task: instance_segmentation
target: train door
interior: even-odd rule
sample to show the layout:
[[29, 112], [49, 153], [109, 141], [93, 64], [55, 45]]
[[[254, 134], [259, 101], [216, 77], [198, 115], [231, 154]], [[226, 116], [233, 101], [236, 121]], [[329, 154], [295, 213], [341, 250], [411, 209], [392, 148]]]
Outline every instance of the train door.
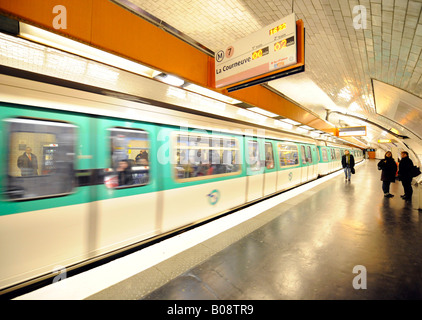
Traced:
[[277, 173], [277, 189], [278, 191], [286, 189], [292, 187], [301, 183], [301, 160], [299, 155], [300, 153], [300, 145], [292, 143], [282, 142], [277, 142], [277, 169], [279, 170]]
[[313, 178], [313, 173], [314, 169], [313, 162], [315, 158], [313, 154], [312, 149], [310, 145], [306, 145], [305, 149], [306, 151], [307, 172], [307, 177], [306, 181], [312, 180]]
[[335, 150], [332, 146], [330, 149], [331, 159], [331, 171], [333, 171], [337, 170], [337, 161], [335, 153]]
[[318, 168], [319, 158], [320, 160], [319, 154], [315, 145], [313, 145], [311, 146], [312, 164], [312, 177], [313, 179], [317, 177], [318, 175]]
[[156, 143], [156, 131], [154, 125], [125, 120], [100, 118], [97, 122], [95, 139], [98, 156], [97, 168], [100, 168], [98, 174], [100, 178], [96, 190], [97, 203], [96, 201], [97, 213], [95, 220], [97, 228], [96, 246], [100, 253], [112, 250], [123, 245], [128, 245], [142, 240], [157, 234], [159, 227], [156, 220], [157, 206], [157, 178]]
[[90, 119], [82, 115], [14, 105], [1, 105], [0, 122], [1, 133], [0, 146], [0, 160], [1, 166], [0, 187], [3, 192], [0, 193], [0, 232], [2, 240], [0, 246], [0, 254], [2, 261], [0, 268], [0, 288], [47, 273], [51, 273], [54, 266], [77, 263], [87, 258], [89, 250], [88, 222], [90, 219], [92, 198], [88, 187], [78, 182], [93, 167], [92, 145], [89, 139]]
[[333, 161], [332, 156], [331, 149], [330, 147], [326, 147], [327, 153], [328, 168], [328, 172], [331, 173], [333, 170]]
[[336, 164], [336, 169], [340, 169], [342, 168], [341, 159], [342, 161], [340, 149], [339, 148], [335, 148]]
[[254, 200], [263, 196], [264, 184], [265, 155], [264, 143], [263, 139], [249, 137], [245, 137], [245, 151], [247, 182], [247, 191], [246, 198], [247, 202]]
[[158, 200], [161, 205], [157, 219], [161, 225], [161, 231], [165, 232], [204, 220], [245, 203], [248, 177], [246, 175], [246, 167], [243, 162], [244, 148], [243, 136], [221, 134], [198, 129], [190, 129], [184, 130], [175, 127], [161, 126], [157, 136], [158, 151], [157, 158], [161, 167], [159, 183], [162, 185], [158, 194]]
[[265, 141], [265, 167], [264, 172], [265, 170], [264, 185], [264, 195], [268, 195], [276, 192], [277, 182], [277, 173], [275, 155], [278, 154], [274, 151], [275, 149], [275, 143], [269, 141]]
[[300, 182], [303, 183], [307, 181], [308, 179], [308, 165], [306, 153], [306, 147], [305, 145], [301, 145], [300, 147], [301, 153], [300, 151], [301, 157], [301, 178]]

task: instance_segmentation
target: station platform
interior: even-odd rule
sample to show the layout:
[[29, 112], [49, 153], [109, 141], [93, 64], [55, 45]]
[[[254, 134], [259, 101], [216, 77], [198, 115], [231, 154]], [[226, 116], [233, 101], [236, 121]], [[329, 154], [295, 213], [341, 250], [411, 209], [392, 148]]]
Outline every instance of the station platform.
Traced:
[[[15, 299], [155, 300], [299, 300], [422, 299], [422, 213], [416, 205], [419, 192], [414, 191], [413, 202], [407, 202], [400, 198], [403, 188], [399, 181], [393, 184], [390, 191], [396, 197], [385, 199], [381, 188], [380, 173], [377, 169], [377, 160], [366, 160], [356, 166], [356, 173], [349, 182], [345, 180], [342, 170], [286, 192], [147, 248], [129, 256], [32, 292]], [[124, 268], [132, 269], [125, 275], [121, 275]], [[218, 231], [213, 236], [208, 230]], [[235, 223], [240, 216], [243, 221]]]

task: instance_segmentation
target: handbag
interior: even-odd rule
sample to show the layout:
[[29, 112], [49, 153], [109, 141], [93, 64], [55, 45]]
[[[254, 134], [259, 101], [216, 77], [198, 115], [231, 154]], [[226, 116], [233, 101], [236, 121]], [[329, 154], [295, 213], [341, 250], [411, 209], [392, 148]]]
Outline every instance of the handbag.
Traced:
[[351, 169], [351, 173], [354, 174], [355, 174], [355, 170], [353, 166]]
[[416, 177], [420, 175], [421, 173], [420, 169], [418, 168], [420, 167], [414, 166], [413, 165], [411, 172], [412, 177]]

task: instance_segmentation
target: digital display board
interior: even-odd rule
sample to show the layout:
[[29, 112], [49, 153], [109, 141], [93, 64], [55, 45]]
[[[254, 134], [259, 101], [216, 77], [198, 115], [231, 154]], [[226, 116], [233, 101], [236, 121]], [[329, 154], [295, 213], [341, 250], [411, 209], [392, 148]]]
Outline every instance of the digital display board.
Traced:
[[236, 83], [262, 75], [294, 65], [298, 63], [297, 52], [297, 36], [296, 15], [293, 13], [288, 16], [279, 20], [232, 44], [218, 50], [215, 55], [215, 88], [221, 88], [226, 87]]
[[358, 127], [348, 127], [338, 128], [339, 132], [339, 137], [358, 136], [365, 136], [366, 134], [366, 126], [360, 126]]

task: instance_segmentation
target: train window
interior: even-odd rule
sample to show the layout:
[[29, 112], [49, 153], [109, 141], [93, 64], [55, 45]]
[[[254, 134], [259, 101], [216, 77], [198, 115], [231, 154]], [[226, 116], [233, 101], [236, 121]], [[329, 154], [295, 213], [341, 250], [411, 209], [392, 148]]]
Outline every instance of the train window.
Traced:
[[337, 159], [341, 159], [340, 150], [338, 149], [335, 150], [336, 158]]
[[111, 167], [105, 169], [104, 182], [108, 188], [121, 188], [145, 185], [149, 183], [149, 159], [150, 145], [148, 133], [142, 130], [118, 128], [109, 128], [111, 158], [110, 161]]
[[312, 157], [311, 147], [309, 146], [307, 146], [306, 151], [306, 159], [307, 163], [311, 163], [313, 162]]
[[301, 146], [301, 156], [302, 164], [306, 164], [307, 163], [306, 154], [305, 146]]
[[328, 161], [328, 156], [327, 151], [326, 149], [322, 149], [322, 157], [323, 161]]
[[213, 135], [199, 134], [178, 134], [175, 139], [174, 149], [173, 147], [174, 160], [173, 164], [174, 166], [175, 178], [181, 182], [188, 181], [192, 179], [200, 179], [213, 178], [217, 175], [230, 175], [239, 174], [241, 169], [239, 148], [237, 139], [229, 137], [225, 137]]
[[275, 165], [274, 162], [274, 156], [273, 152], [272, 143], [270, 142], [265, 142], [265, 165], [267, 169], [273, 169]]
[[6, 195], [10, 200], [23, 200], [41, 198], [53, 196], [63, 195], [71, 193], [74, 187], [74, 170], [76, 135], [76, 127], [70, 124], [58, 122], [18, 118], [6, 120], [9, 126], [8, 169]]
[[260, 152], [259, 145], [257, 141], [249, 140], [248, 143], [248, 164], [251, 170], [255, 171], [259, 171], [261, 169]]
[[331, 150], [331, 156], [332, 160], [335, 160], [336, 159], [335, 154], [335, 152], [333, 148]]
[[295, 166], [299, 164], [299, 158], [298, 154], [299, 154], [297, 146], [295, 145], [283, 143], [278, 143], [278, 150], [280, 166], [282, 167]]

